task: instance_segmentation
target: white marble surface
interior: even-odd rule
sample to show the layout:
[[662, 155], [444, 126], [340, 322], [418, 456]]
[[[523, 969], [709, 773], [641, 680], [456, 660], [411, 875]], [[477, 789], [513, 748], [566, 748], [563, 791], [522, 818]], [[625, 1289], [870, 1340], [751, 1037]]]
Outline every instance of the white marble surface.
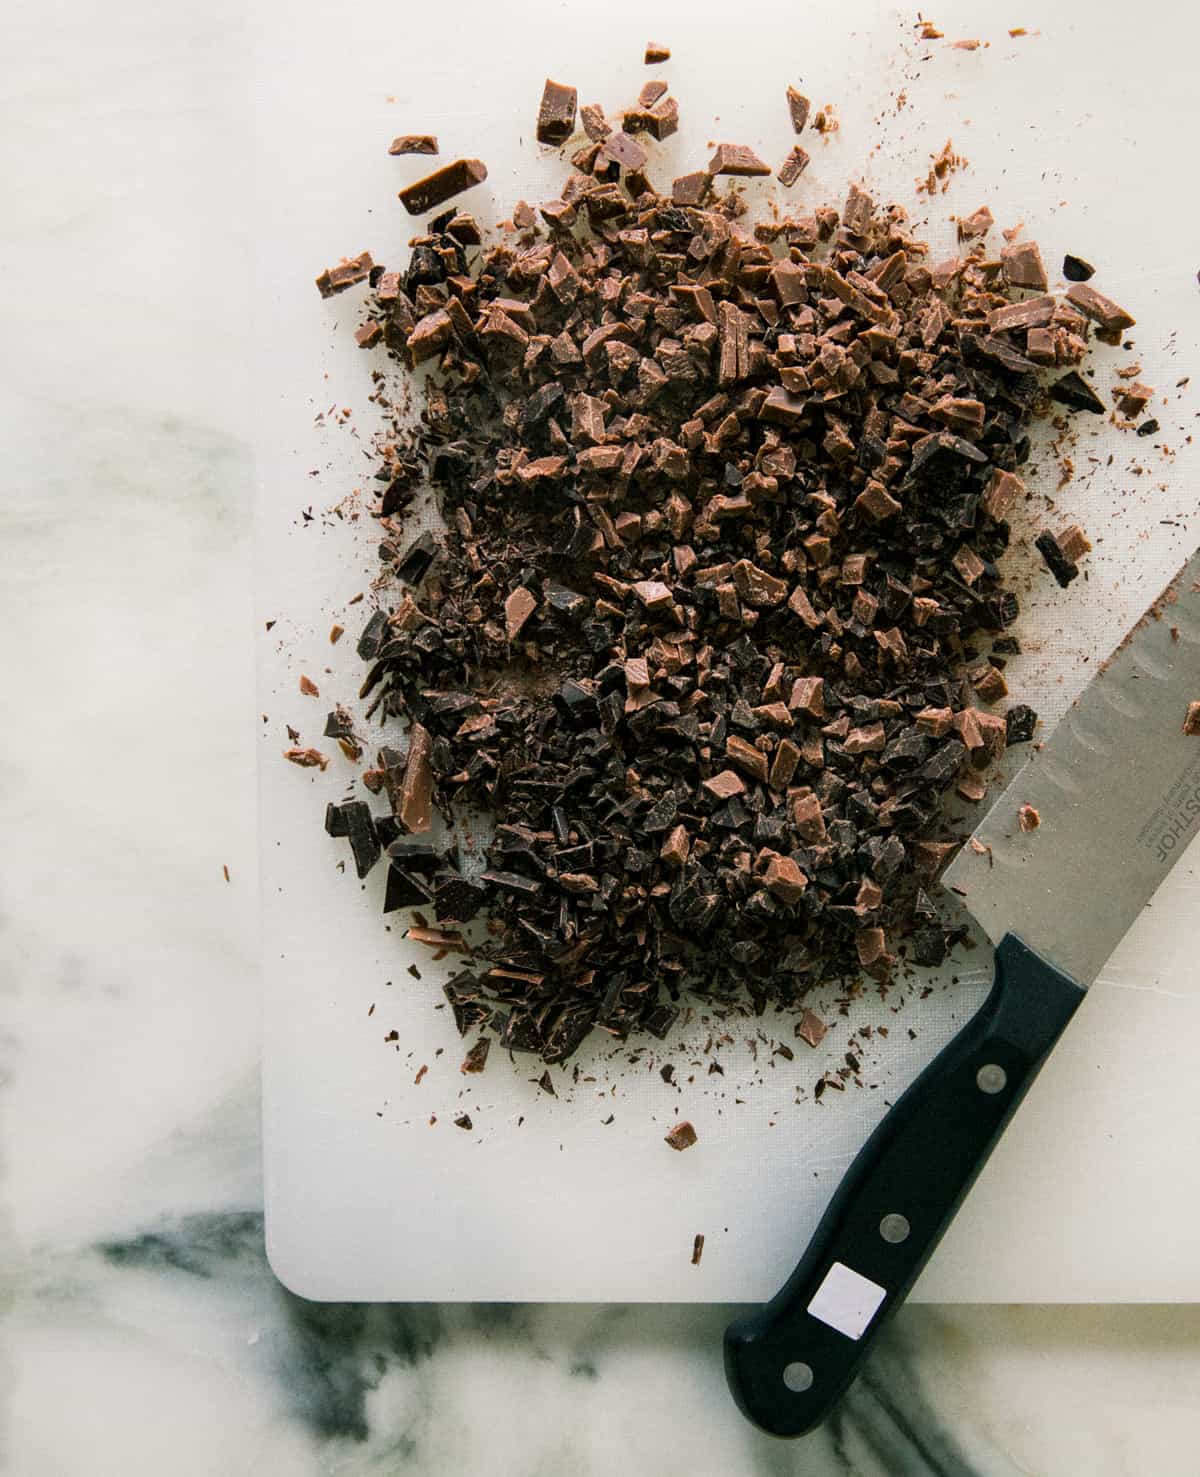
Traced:
[[[1196, 1477], [1195, 1413], [1200, 1403], [1200, 1312], [1197, 1308], [911, 1308], [900, 1315], [835, 1425], [800, 1446], [760, 1439], [729, 1409], [718, 1357], [725, 1308], [306, 1305], [280, 1289], [263, 1260], [259, 1187], [254, 783], [249, 556], [247, 185], [239, 124], [247, 90], [238, 5], [53, 2], [6, 16], [6, 69], [0, 86], [2, 382], [4, 580], [0, 582], [0, 639], [8, 700], [0, 784], [6, 843], [0, 867], [0, 1470], [4, 1477], [382, 1476], [407, 1471], [505, 1477], [647, 1471], [669, 1477], [791, 1473], [963, 1477]], [[350, 10], [329, 17], [343, 41], [354, 24]]]

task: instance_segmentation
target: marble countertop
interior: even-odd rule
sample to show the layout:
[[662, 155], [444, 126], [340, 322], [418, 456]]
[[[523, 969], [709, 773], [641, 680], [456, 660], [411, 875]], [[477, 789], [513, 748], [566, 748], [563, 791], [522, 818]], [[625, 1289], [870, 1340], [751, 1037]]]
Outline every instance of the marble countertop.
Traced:
[[758, 1437], [728, 1405], [718, 1339], [730, 1310], [718, 1307], [314, 1305], [276, 1284], [264, 1259], [260, 1207], [250, 515], [249, 279], [243, 9], [229, 0], [164, 7], [139, 0], [101, 11], [78, 0], [53, 0], [10, 17], [0, 142], [9, 208], [0, 229], [7, 354], [3, 355], [6, 577], [0, 585], [0, 629], [10, 700], [0, 784], [10, 843], [0, 864], [0, 1028], [2, 1477], [202, 1477], [473, 1473], [488, 1477], [602, 1473], [783, 1474], [1196, 1477], [1194, 1426], [1200, 1387], [1200, 1307], [912, 1307], [901, 1312], [834, 1424], [801, 1445]]

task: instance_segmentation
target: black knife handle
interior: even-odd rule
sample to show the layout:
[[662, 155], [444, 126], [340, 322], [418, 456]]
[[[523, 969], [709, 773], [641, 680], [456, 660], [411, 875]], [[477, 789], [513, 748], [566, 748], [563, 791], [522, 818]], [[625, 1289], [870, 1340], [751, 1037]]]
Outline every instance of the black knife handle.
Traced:
[[726, 1373], [731, 1390], [744, 1415], [766, 1432], [781, 1436], [804, 1435], [822, 1422], [857, 1375], [882, 1325], [903, 1301], [1046, 1058], [1086, 992], [1010, 933], [996, 950], [994, 984], [983, 1006], [888, 1111], [846, 1173], [792, 1277], [772, 1301], [727, 1328], [724, 1343]]

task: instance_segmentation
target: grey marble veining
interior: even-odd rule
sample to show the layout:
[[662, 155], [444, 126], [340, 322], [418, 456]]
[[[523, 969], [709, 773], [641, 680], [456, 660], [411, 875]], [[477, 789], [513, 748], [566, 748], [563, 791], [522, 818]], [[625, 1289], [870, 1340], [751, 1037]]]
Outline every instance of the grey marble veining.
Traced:
[[1196, 1477], [1195, 1413], [1200, 1403], [1200, 1316], [1191, 1308], [912, 1308], [901, 1313], [838, 1417], [811, 1441], [789, 1446], [757, 1435], [730, 1408], [720, 1365], [720, 1334], [731, 1310], [717, 1307], [316, 1305], [299, 1301], [274, 1281], [263, 1255], [258, 1153], [253, 740], [248, 538], [246, 189], [238, 129], [241, 10], [230, 3], [160, 7], [138, 0], [115, 11], [66, 0], [9, 16], [0, 147], [8, 205], [0, 230], [6, 351], [0, 362], [4, 465], [0, 636], [6, 700], [0, 794], [6, 841], [0, 861], [0, 1469], [4, 1477], [385, 1477], [395, 1474], [554, 1477], [646, 1472], [661, 1477], [992, 1477]]

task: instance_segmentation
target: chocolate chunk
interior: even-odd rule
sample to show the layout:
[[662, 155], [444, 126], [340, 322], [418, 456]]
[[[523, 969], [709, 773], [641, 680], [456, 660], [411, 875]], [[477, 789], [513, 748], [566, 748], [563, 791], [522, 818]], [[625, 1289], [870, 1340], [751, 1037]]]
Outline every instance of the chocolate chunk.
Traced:
[[1074, 523], [1059, 531], [1055, 537], [1064, 558], [1070, 562], [1077, 563], [1083, 555], [1091, 551], [1092, 545], [1081, 527]]
[[506, 631], [509, 642], [517, 639], [524, 626], [537, 607], [537, 600], [529, 590], [523, 587], [519, 587], [505, 599], [505, 614]]
[[770, 166], [763, 162], [748, 146], [724, 143], [717, 146], [708, 167], [708, 174], [713, 175], [750, 176], [770, 175], [771, 171]]
[[797, 135], [802, 133], [808, 121], [810, 109], [810, 100], [789, 85], [786, 94], [790, 117], [793, 129]]
[[1189, 736], [1200, 736], [1200, 701], [1190, 702], [1184, 718], [1182, 731]]
[[561, 85], [546, 79], [537, 117], [535, 135], [539, 142], [552, 145], [562, 144], [571, 134], [575, 127], [577, 92], [575, 88]]
[[796, 1036], [814, 1049], [821, 1043], [828, 1031], [826, 1024], [811, 1010], [805, 1009], [801, 1021], [797, 1024], [795, 1032]]
[[676, 178], [672, 184], [672, 200], [674, 204], [682, 206], [698, 206], [702, 204], [711, 189], [711, 177], [706, 171], [699, 171]]
[[458, 159], [399, 191], [399, 198], [410, 215], [424, 214], [487, 179], [487, 166], [479, 159]]
[[468, 1051], [460, 1067], [460, 1072], [467, 1074], [481, 1074], [485, 1069], [491, 1043], [490, 1037], [481, 1037]]
[[1105, 406], [1093, 389], [1078, 372], [1071, 370], [1055, 382], [1050, 388], [1050, 395], [1052, 399], [1074, 410], [1087, 411], [1098, 414], [1105, 414]]
[[789, 188], [795, 184], [810, 162], [810, 157], [804, 149], [797, 145], [788, 152], [777, 174], [777, 178], [784, 187]]
[[700, 1266], [705, 1240], [705, 1236], [701, 1233], [697, 1233], [694, 1237], [691, 1258], [691, 1265], [696, 1266]]
[[1099, 325], [1098, 334], [1111, 342], [1116, 342], [1124, 331], [1135, 325], [1136, 321], [1128, 312], [1093, 288], [1081, 282], [1073, 284], [1066, 292], [1066, 300]]
[[429, 830], [432, 823], [433, 778], [430, 761], [432, 742], [430, 734], [420, 723], [414, 722], [409, 731], [409, 746], [396, 815], [409, 833], [421, 833]]
[[1067, 253], [1063, 261], [1062, 272], [1065, 279], [1073, 283], [1086, 282], [1094, 275], [1095, 269], [1091, 264], [1079, 257]]
[[1041, 822], [1040, 813], [1031, 805], [1026, 803], [1019, 806], [1018, 811], [1018, 824], [1021, 832], [1030, 832], [1038, 828]]
[[1001, 248], [1000, 257], [1005, 280], [1014, 286], [1045, 292], [1049, 284], [1037, 243], [1030, 241], [1008, 244]]
[[644, 64], [649, 65], [661, 63], [670, 59], [671, 54], [670, 49], [657, 42], [651, 41], [646, 44], [644, 55]]
[[609, 135], [612, 130], [605, 117], [602, 107], [598, 104], [588, 104], [580, 108], [579, 112], [580, 122], [588, 138], [594, 142], [601, 142]]
[[1136, 434], [1140, 437], [1149, 436], [1158, 433], [1160, 428], [1157, 419], [1150, 418], [1140, 424], [1136, 430]]
[[675, 1125], [665, 1137], [665, 1140], [673, 1150], [682, 1151], [694, 1145], [697, 1141], [698, 1137], [692, 1124], [685, 1120]]
[[1078, 576], [1078, 566], [1064, 556], [1055, 537], [1047, 531], [1038, 535], [1034, 542], [1044, 561], [1060, 586], [1065, 588]]
[[410, 134], [396, 137], [388, 148], [389, 155], [438, 155], [438, 142], [435, 136], [426, 134], [420, 135]]
[[368, 251], [350, 259], [345, 259], [337, 266], [325, 270], [316, 280], [320, 295], [324, 298], [337, 294], [360, 282], [367, 280], [374, 269], [374, 264]]

